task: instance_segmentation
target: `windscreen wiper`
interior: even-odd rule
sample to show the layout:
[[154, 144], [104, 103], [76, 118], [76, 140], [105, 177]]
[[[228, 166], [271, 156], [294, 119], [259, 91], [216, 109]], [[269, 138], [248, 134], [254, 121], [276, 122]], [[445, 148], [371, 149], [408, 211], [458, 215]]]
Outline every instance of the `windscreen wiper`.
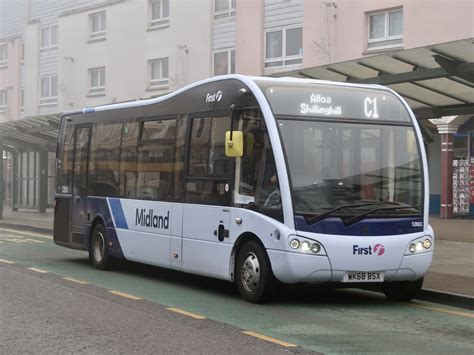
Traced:
[[313, 224], [319, 222], [323, 220], [335, 212], [343, 209], [370, 206], [385, 204], [394, 204], [398, 205], [398, 203], [394, 202], [381, 201], [379, 202], [375, 202], [358, 204], [342, 205], [331, 209], [327, 211], [317, 215], [310, 217], [305, 221], [309, 224]]
[[384, 210], [391, 210], [412, 209], [420, 209], [421, 211], [421, 206], [412, 206], [408, 205], [410, 206], [401, 206], [381, 207], [375, 208], [361, 213], [348, 218], [342, 221], [347, 226], [353, 224], [362, 220], [367, 216], [375, 212], [381, 211]]

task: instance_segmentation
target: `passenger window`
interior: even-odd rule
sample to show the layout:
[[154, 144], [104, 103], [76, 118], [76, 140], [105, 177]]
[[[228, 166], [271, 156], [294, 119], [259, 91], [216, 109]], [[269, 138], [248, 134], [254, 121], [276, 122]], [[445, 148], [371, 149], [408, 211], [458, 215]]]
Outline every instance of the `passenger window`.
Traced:
[[57, 193], [72, 193], [73, 162], [74, 156], [74, 125], [69, 123], [64, 120], [62, 124], [67, 125], [63, 132], [62, 147], [62, 151], [59, 158], [58, 163], [58, 180]]
[[130, 120], [123, 123], [122, 134], [120, 170], [120, 196], [126, 198], [136, 198], [137, 194], [137, 147], [139, 132], [139, 121], [136, 119]]
[[94, 125], [90, 147], [89, 174], [89, 195], [113, 197], [119, 196], [119, 181], [120, 147], [122, 126], [122, 122], [101, 123]]
[[183, 190], [184, 168], [184, 162], [186, 142], [188, 123], [188, 119], [187, 115], [179, 115], [177, 123], [177, 132], [175, 154], [175, 171], [174, 194], [174, 199], [177, 201], [181, 201], [183, 197]]
[[185, 185], [186, 195], [186, 201], [192, 203], [222, 205], [229, 205], [231, 196], [230, 181], [232, 165], [232, 160], [226, 157], [225, 152], [225, 132], [230, 130], [230, 116], [220, 116], [218, 117], [208, 117], [194, 118], [192, 122], [189, 155], [189, 163], [188, 174]]
[[158, 200], [169, 201], [174, 200], [175, 147], [176, 143], [176, 118], [171, 119], [164, 119], [142, 122], [142, 129], [141, 140], [138, 146], [137, 157], [137, 170], [138, 172], [136, 189], [137, 198], [148, 200]]
[[203, 118], [195, 118], [192, 125], [191, 134], [190, 160], [189, 173], [190, 176], [228, 176], [230, 173], [230, 159], [226, 158], [224, 145], [225, 141], [225, 132], [230, 130], [230, 117], [207, 117]]

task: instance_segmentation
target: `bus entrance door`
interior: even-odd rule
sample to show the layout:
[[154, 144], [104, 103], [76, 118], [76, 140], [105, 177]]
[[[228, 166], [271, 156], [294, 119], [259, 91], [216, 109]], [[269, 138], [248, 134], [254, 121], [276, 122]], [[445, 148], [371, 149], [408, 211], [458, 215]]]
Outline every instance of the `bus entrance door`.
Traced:
[[74, 152], [73, 175], [73, 185], [71, 213], [71, 245], [83, 246], [85, 241], [86, 225], [88, 223], [87, 202], [87, 185], [88, 167], [89, 153], [90, 127], [77, 127], [75, 137]]

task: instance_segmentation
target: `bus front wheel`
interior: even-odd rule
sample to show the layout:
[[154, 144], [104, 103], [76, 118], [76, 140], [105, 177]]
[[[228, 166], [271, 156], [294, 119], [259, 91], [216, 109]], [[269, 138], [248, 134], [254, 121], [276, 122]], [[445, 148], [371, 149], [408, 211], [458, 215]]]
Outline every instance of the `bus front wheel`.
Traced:
[[240, 293], [243, 299], [252, 303], [258, 303], [267, 299], [271, 292], [275, 283], [269, 260], [265, 252], [256, 241], [250, 241], [245, 243], [238, 254], [236, 268], [236, 281]]
[[398, 301], [409, 301], [417, 296], [421, 290], [423, 282], [423, 278], [415, 281], [388, 282], [383, 284], [382, 289], [383, 293], [391, 300]]
[[106, 241], [107, 241], [105, 227], [99, 223], [94, 228], [91, 238], [89, 254], [89, 257], [95, 267], [101, 270], [105, 270], [111, 267], [111, 261], [108, 253]]

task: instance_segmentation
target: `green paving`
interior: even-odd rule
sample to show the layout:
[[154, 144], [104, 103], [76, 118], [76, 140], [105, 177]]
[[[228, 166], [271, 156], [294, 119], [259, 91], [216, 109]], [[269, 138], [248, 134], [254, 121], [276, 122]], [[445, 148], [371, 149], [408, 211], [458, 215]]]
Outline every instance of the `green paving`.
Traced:
[[[334, 291], [312, 287], [285, 288], [273, 302], [262, 305], [254, 305], [242, 301], [231, 283], [130, 263], [119, 264], [116, 270], [104, 272], [94, 269], [88, 262], [86, 253], [55, 246], [53, 240], [0, 230], [0, 259], [6, 259], [27, 267], [35, 267], [54, 273], [87, 281], [95, 285], [131, 294], [168, 307], [177, 307], [217, 321], [260, 333], [316, 351], [326, 353], [378, 353], [382, 352], [401, 353], [440, 353], [465, 354], [474, 352], [474, 312], [423, 302], [416, 302], [417, 307], [387, 301], [383, 296], [369, 292], [346, 290]], [[459, 316], [419, 307], [432, 307], [448, 311], [459, 312]]]

